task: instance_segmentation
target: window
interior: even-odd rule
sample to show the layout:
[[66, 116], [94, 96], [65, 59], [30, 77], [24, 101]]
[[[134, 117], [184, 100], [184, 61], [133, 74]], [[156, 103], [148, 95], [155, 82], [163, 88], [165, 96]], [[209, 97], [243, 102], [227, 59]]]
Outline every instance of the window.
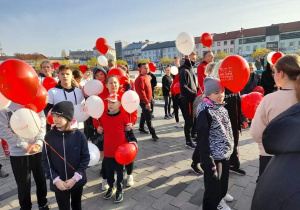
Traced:
[[276, 37], [274, 36], [270, 36], [270, 41], [274, 41]]
[[215, 50], [212, 50], [213, 54], [215, 54]]
[[246, 51], [250, 51], [250, 46], [246, 46]]
[[214, 43], [212, 43], [212, 47], [214, 47]]
[[294, 46], [294, 42], [289, 42], [289, 47], [293, 47]]
[[280, 43], [280, 47], [283, 48], [285, 48], [285, 43]]
[[227, 45], [227, 41], [224, 41], [224, 45]]
[[196, 44], [196, 49], [199, 49], [199, 44]]
[[253, 50], [254, 52], [257, 48], [257, 45], [254, 45]]
[[168, 48], [168, 52], [171, 52], [171, 48]]
[[220, 42], [217, 42], [217, 46], [220, 46]]
[[217, 53], [218, 55], [221, 51], [219, 48], [217, 51]]
[[174, 53], [176, 50], [174, 46], [173, 49]]
[[230, 43], [232, 46], [234, 44], [234, 40], [231, 40]]
[[165, 49], [164, 47], [163, 52], [166, 52], [166, 48]]
[[227, 53], [227, 49], [224, 49], [224, 52]]
[[233, 48], [230, 48], [230, 53], [233, 53]]

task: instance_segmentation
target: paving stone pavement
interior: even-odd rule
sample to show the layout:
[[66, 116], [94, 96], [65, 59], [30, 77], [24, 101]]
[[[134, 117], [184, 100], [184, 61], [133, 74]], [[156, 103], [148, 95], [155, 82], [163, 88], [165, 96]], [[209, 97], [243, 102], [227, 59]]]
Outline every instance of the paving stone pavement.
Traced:
[[[120, 210], [131, 209], [139, 210], [150, 209], [157, 210], [202, 209], [202, 202], [204, 190], [204, 185], [203, 176], [198, 176], [192, 171], [190, 166], [193, 150], [186, 148], [185, 143], [183, 129], [175, 127], [175, 119], [167, 120], [163, 119], [164, 115], [162, 104], [159, 101], [154, 108], [154, 113], [155, 117], [153, 121], [154, 126], [160, 139], [156, 142], [152, 142], [150, 134], [142, 134], [137, 131], [138, 126], [135, 125], [135, 133], [138, 140], [139, 151], [134, 164], [134, 170], [133, 175], [135, 182], [134, 187], [124, 189], [124, 199], [122, 203], [118, 204], [113, 203], [113, 200], [105, 200], [102, 198], [104, 194], [101, 189], [101, 179], [99, 175], [101, 164], [88, 168], [87, 171], [88, 182], [84, 188], [82, 203], [83, 209], [95, 210], [100, 209], [106, 210], [111, 209], [116, 209]], [[244, 130], [240, 138], [239, 147], [241, 166], [246, 172], [246, 176], [241, 176], [231, 173], [229, 182], [228, 193], [234, 197], [234, 202], [227, 202], [231, 208], [237, 210], [250, 210], [252, 198], [255, 189], [258, 172], [258, 153], [257, 145], [249, 134], [248, 130]], [[0, 209], [19, 209], [16, 185], [12, 172], [9, 159], [5, 157], [3, 152], [0, 148], [0, 162], [3, 166], [4, 170], [10, 173], [9, 177], [0, 179]], [[48, 191], [48, 197], [51, 209], [58, 209], [53, 191]], [[32, 195], [33, 209], [37, 209], [35, 191], [36, 191], [34, 182], [32, 180]], [[183, 125], [183, 119], [180, 115], [180, 120]]]

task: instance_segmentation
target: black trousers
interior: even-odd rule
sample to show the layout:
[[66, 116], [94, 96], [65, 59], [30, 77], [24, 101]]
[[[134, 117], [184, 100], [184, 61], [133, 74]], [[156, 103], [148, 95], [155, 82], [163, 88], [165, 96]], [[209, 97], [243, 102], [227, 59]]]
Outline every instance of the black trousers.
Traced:
[[142, 111], [140, 121], [139, 128], [144, 128], [145, 121], [147, 124], [147, 126], [151, 134], [154, 135], [155, 133], [155, 129], [153, 128], [151, 114], [151, 110], [147, 109], [146, 108], [146, 104], [142, 102], [141, 101], [140, 105], [142, 109]]
[[[83, 189], [83, 187], [77, 187], [77, 188], [64, 191], [61, 191], [59, 190], [55, 192], [55, 195], [59, 209], [62, 210], [70, 210], [70, 202], [71, 204], [72, 210], [80, 210], [82, 209], [81, 205], [81, 201]], [[71, 199], [71, 203], [70, 201]]]
[[186, 140], [186, 142], [190, 142], [191, 140], [192, 128], [194, 123], [193, 112], [193, 105], [194, 99], [183, 97], [181, 99], [181, 103], [183, 115], [185, 122], [184, 128], [184, 132]]
[[238, 148], [239, 136], [239, 130], [237, 129], [232, 128], [233, 132], [234, 142], [233, 152], [230, 157], [230, 166], [234, 168], [238, 169], [240, 168], [240, 164], [238, 151], [237, 146]]
[[114, 185], [115, 180], [114, 178], [114, 174], [116, 170], [117, 176], [117, 191], [122, 191], [123, 185], [122, 183], [124, 178], [123, 175], [124, 170], [124, 166], [116, 162], [115, 158], [109, 158], [105, 157], [104, 159], [106, 159], [105, 162], [105, 167], [107, 179], [108, 184], [111, 189]]
[[169, 96], [164, 96], [164, 100], [165, 104], [164, 107], [165, 115], [170, 115], [171, 109], [171, 97]]
[[223, 197], [225, 197], [226, 194], [228, 189], [229, 173], [229, 161], [224, 159], [225, 160], [215, 160], [215, 163], [217, 167], [218, 174], [218, 178], [214, 178], [214, 172], [211, 167], [204, 164], [201, 164], [201, 166], [204, 171], [204, 181], [205, 189], [203, 203], [203, 209], [208, 210], [216, 210], [218, 205]]
[[96, 131], [96, 130], [93, 125], [93, 119], [94, 118], [90, 117], [85, 121], [84, 122], [84, 134], [85, 134], [87, 139], [88, 139], [95, 135]]
[[37, 154], [25, 156], [10, 156], [11, 165], [14, 176], [17, 184], [18, 190], [18, 197], [21, 210], [26, 210], [32, 208], [31, 197], [31, 172], [32, 172], [36, 185], [36, 194], [38, 202], [39, 207], [44, 207], [47, 203], [47, 188], [45, 174], [41, 164], [41, 159], [42, 153], [37, 153]]
[[125, 165], [125, 166], [127, 173], [127, 175], [132, 175], [134, 163], [134, 161], [130, 163], [131, 164]]
[[178, 95], [173, 96], [175, 95], [172, 95], [173, 105], [174, 115], [175, 113], [175, 119], [178, 124], [179, 120], [179, 115], [180, 99], [180, 94], [176, 94]]

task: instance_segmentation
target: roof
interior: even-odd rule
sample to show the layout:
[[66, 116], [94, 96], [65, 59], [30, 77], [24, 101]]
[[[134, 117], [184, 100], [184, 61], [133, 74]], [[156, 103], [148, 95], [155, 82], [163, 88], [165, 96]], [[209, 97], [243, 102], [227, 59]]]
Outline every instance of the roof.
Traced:
[[0, 56], [0, 61], [4, 61], [10, 59], [16, 59], [16, 57], [14, 56]]
[[[109, 46], [109, 50], [113, 50], [114, 52], [115, 49]], [[97, 50], [96, 45], [93, 49], [93, 50]]]
[[240, 33], [240, 31], [230, 31], [232, 32], [228, 32], [216, 34], [213, 36], [213, 40], [215, 41], [228, 40], [236, 39]]
[[300, 29], [300, 21], [296, 21], [296, 22], [283, 23], [279, 24], [280, 26], [280, 32], [286, 32], [295, 31], [299, 31]]
[[47, 57], [41, 54], [17, 54], [16, 53], [15, 58], [23, 60], [41, 60], [48, 59]]
[[239, 35], [236, 37], [249, 37], [256, 36], [265, 35], [266, 33], [266, 27], [259, 27], [257, 28], [244, 29], [241, 31], [239, 31]]
[[51, 61], [52, 60], [67, 60], [70, 58], [64, 57], [49, 57], [47, 58]]
[[138, 43], [134, 42], [130, 44], [123, 49], [124, 50], [140, 49], [146, 44], [149, 42], [136, 42]]
[[85, 50], [86, 51], [81, 51], [77, 50], [79, 51], [69, 51], [70, 57], [72, 55], [76, 55], [89, 54], [93, 54], [93, 51], [89, 51]]
[[176, 47], [175, 42], [176, 41], [167, 41], [165, 42], [157, 42], [153, 44], [148, 44], [142, 51], [148, 50], [159, 49], [172, 47]]

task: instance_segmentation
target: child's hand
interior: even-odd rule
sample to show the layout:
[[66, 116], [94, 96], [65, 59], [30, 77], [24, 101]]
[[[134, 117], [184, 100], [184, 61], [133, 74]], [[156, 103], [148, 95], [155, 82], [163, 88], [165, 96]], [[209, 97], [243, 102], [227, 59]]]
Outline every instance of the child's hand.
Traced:
[[66, 186], [65, 188], [65, 183], [64, 182], [60, 180], [60, 181], [55, 182], [56, 187], [60, 190], [63, 191], [67, 190]]
[[28, 143], [27, 147], [25, 149], [29, 154], [30, 152], [32, 146], [33, 145]]
[[67, 189], [71, 189], [76, 183], [76, 180], [73, 178], [70, 179], [66, 181], [65, 181], [64, 185]]
[[247, 129], [248, 127], [248, 123], [245, 121], [242, 122], [242, 127], [243, 129]]
[[133, 127], [132, 123], [128, 123], [125, 128], [125, 131], [129, 131], [133, 129]]
[[90, 140], [88, 140], [88, 143], [92, 143], [92, 141]]
[[101, 134], [103, 133], [103, 128], [100, 126], [98, 126], [97, 131], [100, 135]]
[[35, 144], [31, 146], [30, 151], [27, 151], [31, 154], [32, 154], [36, 153], [40, 150], [41, 146], [37, 144]]
[[132, 141], [133, 142], [128, 142], [135, 145], [138, 150], [138, 144], [136, 142]]

